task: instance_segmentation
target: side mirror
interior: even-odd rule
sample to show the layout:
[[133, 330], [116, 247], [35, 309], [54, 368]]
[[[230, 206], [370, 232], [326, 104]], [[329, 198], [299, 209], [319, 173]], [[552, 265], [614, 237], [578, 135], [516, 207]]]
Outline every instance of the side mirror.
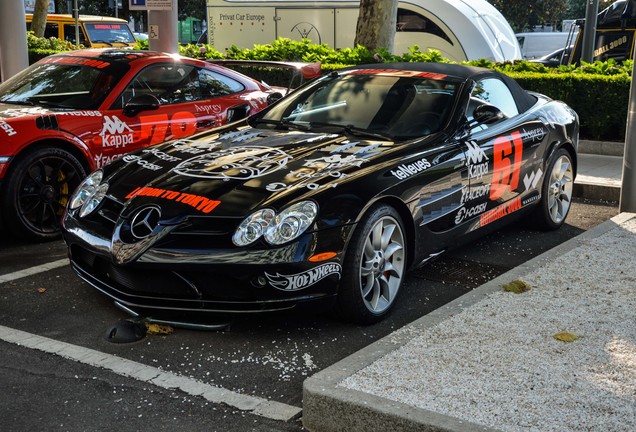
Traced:
[[160, 105], [158, 98], [153, 95], [147, 94], [143, 94], [141, 95], [135, 96], [128, 101], [123, 108], [123, 114], [128, 117], [132, 117], [142, 111], [153, 110], [157, 110]]
[[492, 105], [488, 104], [483, 104], [476, 107], [473, 113], [473, 121], [479, 124], [491, 124], [503, 119], [506, 118], [505, 114], [498, 108]]

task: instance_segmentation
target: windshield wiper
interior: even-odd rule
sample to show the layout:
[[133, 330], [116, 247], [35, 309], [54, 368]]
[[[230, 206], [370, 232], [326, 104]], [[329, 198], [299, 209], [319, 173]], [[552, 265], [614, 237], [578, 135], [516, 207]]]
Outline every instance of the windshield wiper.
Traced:
[[1, 103], [13, 104], [17, 105], [21, 105], [34, 106], [35, 104], [33, 102], [24, 100], [19, 101], [17, 100], [13, 100], [7, 99], [5, 100], [0, 100]]
[[304, 124], [292, 122], [286, 119], [277, 120], [269, 119], [265, 119], [259, 118], [261, 119], [253, 119], [254, 123], [258, 124], [259, 123], [269, 124], [274, 125], [287, 127], [289, 129], [295, 129], [303, 131], [311, 131], [311, 126]]
[[109, 42], [104, 40], [92, 40], [93, 43], [102, 43], [106, 44], [110, 46], [113, 46], [112, 43]]
[[310, 122], [310, 126], [330, 127], [337, 128], [345, 132], [345, 134], [354, 136], [363, 137], [369, 137], [378, 139], [383, 140], [388, 140], [390, 141], [394, 139], [394, 137], [388, 134], [380, 133], [382, 132], [371, 131], [367, 129], [360, 128], [350, 124], [348, 125], [335, 124], [319, 122]]

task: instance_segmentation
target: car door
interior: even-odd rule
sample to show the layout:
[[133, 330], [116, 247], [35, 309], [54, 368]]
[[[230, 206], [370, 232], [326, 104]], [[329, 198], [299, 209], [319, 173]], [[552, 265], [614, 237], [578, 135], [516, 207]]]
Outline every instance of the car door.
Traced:
[[469, 187], [462, 190], [461, 207], [457, 213], [455, 221], [458, 225], [467, 222], [475, 222], [471, 229], [486, 225], [522, 207], [519, 197], [522, 188], [521, 169], [527, 159], [531, 157], [534, 140], [527, 140], [528, 135], [520, 123], [520, 116], [513, 96], [504, 82], [495, 77], [489, 77], [477, 82], [472, 92], [467, 114], [468, 119], [472, 118], [472, 110], [483, 103], [495, 106], [505, 114], [504, 118], [492, 124], [481, 125], [473, 129], [464, 143]]
[[[134, 77], [109, 110], [104, 112], [102, 128], [95, 140], [101, 143], [103, 161], [109, 161], [123, 154], [172, 139], [186, 138], [198, 132], [224, 124], [233, 113], [239, 118], [248, 114], [250, 106], [239, 97], [244, 88], [241, 83], [223, 75], [207, 69], [185, 64], [155, 64], [145, 68]], [[140, 111], [126, 114], [124, 109], [129, 103], [147, 95], [153, 96], [158, 104], [152, 110], [150, 106]]]

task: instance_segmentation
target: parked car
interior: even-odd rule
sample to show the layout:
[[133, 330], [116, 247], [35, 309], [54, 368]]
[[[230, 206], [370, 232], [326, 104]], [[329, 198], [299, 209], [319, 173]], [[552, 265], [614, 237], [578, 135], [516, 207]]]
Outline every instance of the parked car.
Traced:
[[567, 50], [563, 48], [558, 49], [544, 56], [535, 59], [529, 60], [531, 62], [540, 63], [548, 67], [557, 67], [563, 64], [568, 64], [568, 60], [569, 56], [572, 52], [573, 46], [570, 46]]
[[569, 106], [539, 94], [526, 92], [513, 79], [489, 69], [446, 64], [401, 63], [368, 65], [336, 71], [310, 82], [268, 108], [240, 122], [184, 140], [174, 141], [130, 154], [90, 174], [69, 201], [62, 228], [74, 272], [129, 313], [182, 322], [204, 322], [206, 313], [239, 313], [287, 310], [311, 301], [333, 305], [343, 317], [359, 323], [373, 323], [385, 317], [395, 303], [408, 269], [420, 266], [455, 245], [491, 231], [521, 216], [547, 229], [560, 228], [568, 214], [577, 164], [578, 116]]
[[[103, 16], [83, 15], [79, 15], [76, 29], [76, 19], [70, 14], [47, 14], [45, 28], [43, 36], [47, 38], [53, 37], [89, 48], [124, 47], [134, 47], [136, 40], [126, 20], [118, 18]], [[26, 22], [27, 30], [31, 29], [33, 14], [26, 14]], [[78, 41], [76, 36], [80, 36]]]
[[269, 102], [281, 97], [279, 93], [248, 77], [226, 68], [196, 60], [156, 52], [109, 49], [70, 52], [47, 57], [0, 85], [0, 202], [7, 231], [30, 239], [46, 240], [58, 237], [61, 218], [70, 195], [88, 173], [125, 153], [175, 138], [184, 138], [198, 132], [234, 121], [265, 108]]

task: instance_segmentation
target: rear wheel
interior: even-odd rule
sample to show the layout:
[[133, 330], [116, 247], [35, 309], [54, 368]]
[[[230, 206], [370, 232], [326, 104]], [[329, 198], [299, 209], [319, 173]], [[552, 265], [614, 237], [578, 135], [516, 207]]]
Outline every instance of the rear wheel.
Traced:
[[569, 152], [564, 149], [559, 149], [550, 158], [544, 178], [541, 191], [542, 199], [533, 215], [533, 219], [540, 228], [548, 230], [558, 229], [564, 223], [570, 209], [573, 191], [574, 174], [572, 158]]
[[21, 237], [37, 241], [46, 241], [60, 237], [60, 224], [65, 208], [70, 196], [86, 175], [85, 169], [75, 156], [65, 150], [52, 147], [42, 147], [25, 151], [12, 165], [8, 176], [5, 180], [5, 189], [3, 207], [4, 219], [9, 232]]
[[403, 226], [398, 214], [391, 206], [381, 205], [370, 210], [360, 222], [349, 245], [345, 259], [341, 284], [337, 305], [340, 316], [347, 320], [363, 324], [369, 324], [379, 321], [387, 315], [394, 304], [403, 281], [406, 268], [406, 252]]

